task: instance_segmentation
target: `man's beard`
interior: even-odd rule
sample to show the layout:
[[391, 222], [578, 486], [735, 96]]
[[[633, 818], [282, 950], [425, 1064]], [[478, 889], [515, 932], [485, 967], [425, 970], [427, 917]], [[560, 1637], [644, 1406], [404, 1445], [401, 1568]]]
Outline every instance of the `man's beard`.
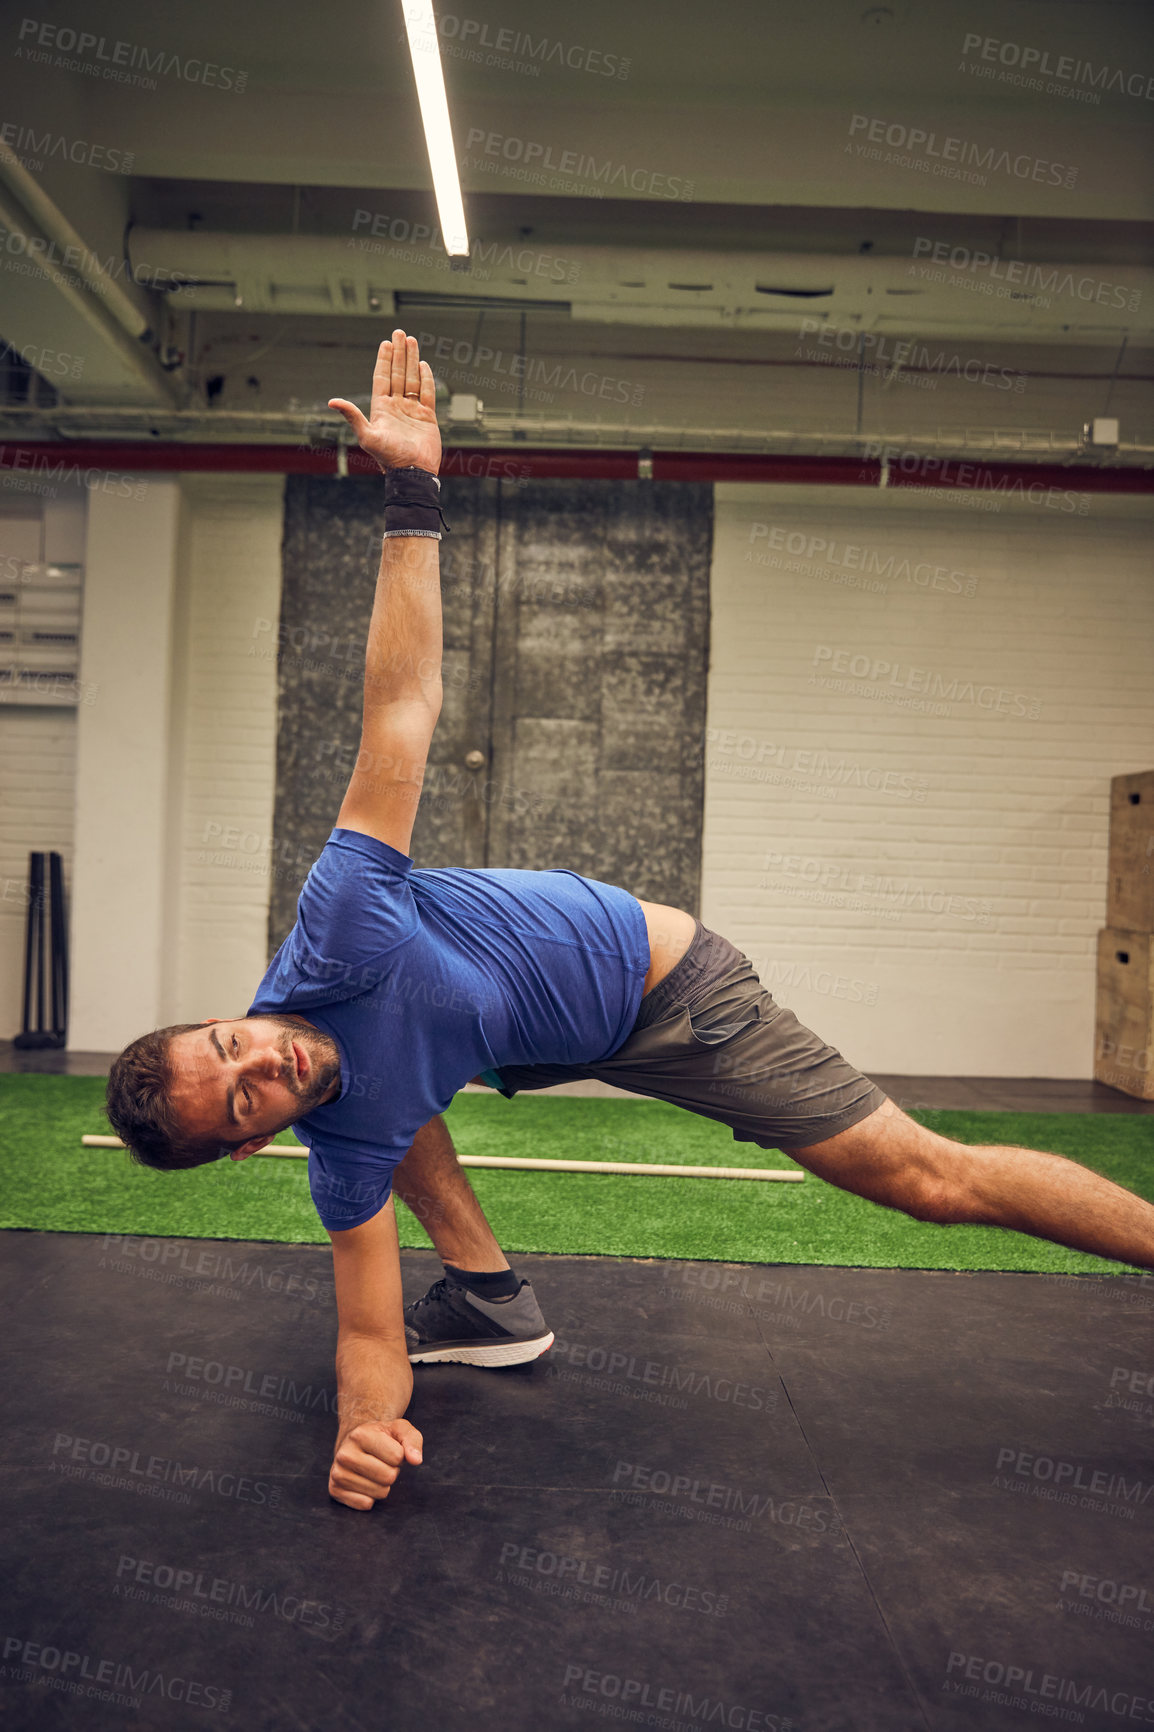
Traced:
[[[285, 1063], [283, 1082], [297, 1098], [298, 1103], [291, 1118], [282, 1129], [304, 1117], [323, 1100], [340, 1076], [339, 1050], [333, 1040], [305, 1019], [288, 1013], [269, 1014], [265, 1019], [283, 1029], [282, 1053]], [[304, 1082], [298, 1080], [292, 1046], [293, 1041], [307, 1053], [310, 1065], [310, 1077]]]

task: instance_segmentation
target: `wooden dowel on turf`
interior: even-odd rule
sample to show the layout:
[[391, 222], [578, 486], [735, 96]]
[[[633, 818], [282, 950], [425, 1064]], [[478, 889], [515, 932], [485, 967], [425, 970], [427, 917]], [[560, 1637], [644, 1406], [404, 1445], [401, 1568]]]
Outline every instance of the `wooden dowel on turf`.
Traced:
[[[777, 1170], [750, 1168], [693, 1166], [459, 1155], [461, 1166], [495, 1169], [659, 1176], [794, 1182], [801, 1182], [806, 1174], [800, 1169]], [[270, 1143], [254, 1153], [262, 1156], [296, 1158], [307, 1158], [308, 1150], [302, 1146]], [[110, 1136], [84, 1135], [81, 1140], [84, 1147], [123, 1148], [121, 1140]]]
[[538, 1171], [574, 1172], [721, 1179], [746, 1179], [780, 1181], [800, 1181], [806, 1176], [802, 1170], [779, 1170], [731, 1167], [720, 1167], [614, 1162], [602, 1162], [460, 1155], [459, 1159], [461, 1166]]

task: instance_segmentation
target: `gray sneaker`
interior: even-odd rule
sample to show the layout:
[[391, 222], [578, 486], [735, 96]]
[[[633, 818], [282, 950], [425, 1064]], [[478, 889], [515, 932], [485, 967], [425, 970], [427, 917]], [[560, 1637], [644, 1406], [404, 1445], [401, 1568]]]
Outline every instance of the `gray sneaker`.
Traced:
[[444, 1277], [436, 1281], [424, 1296], [404, 1309], [408, 1357], [412, 1363], [453, 1362], [491, 1367], [506, 1366], [532, 1360], [547, 1351], [555, 1339], [547, 1328], [529, 1281], [523, 1279], [516, 1294], [503, 1300], [486, 1300]]

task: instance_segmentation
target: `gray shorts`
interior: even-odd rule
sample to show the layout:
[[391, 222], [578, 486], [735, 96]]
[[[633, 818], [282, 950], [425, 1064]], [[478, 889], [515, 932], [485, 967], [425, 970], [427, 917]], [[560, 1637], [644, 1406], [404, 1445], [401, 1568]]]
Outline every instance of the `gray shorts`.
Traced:
[[838, 1052], [802, 1025], [790, 1010], [776, 1004], [758, 978], [751, 962], [729, 941], [698, 923], [688, 951], [671, 972], [643, 997], [634, 1027], [622, 1045], [608, 1058], [587, 1066], [501, 1066], [499, 1074], [506, 1096], [589, 1077], [671, 1103], [730, 1126], [735, 1140], [788, 1152], [805, 1148], [842, 1132], [872, 1114], [887, 1098], [880, 1088], [856, 1071]]

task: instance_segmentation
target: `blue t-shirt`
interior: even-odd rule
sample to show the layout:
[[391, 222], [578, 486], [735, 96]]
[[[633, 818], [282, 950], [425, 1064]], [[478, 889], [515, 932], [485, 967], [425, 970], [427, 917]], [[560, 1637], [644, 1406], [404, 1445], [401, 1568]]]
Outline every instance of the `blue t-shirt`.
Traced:
[[415, 869], [410, 857], [367, 835], [337, 827], [310, 872], [299, 900], [296, 924], [268, 968], [247, 1014], [298, 1013], [333, 1038], [341, 1055], [341, 1093], [293, 1126], [308, 1147], [310, 1192], [325, 1227], [346, 1230], [375, 1216], [389, 1198], [393, 1171], [422, 1125], [446, 1108], [465, 1082], [500, 1065], [589, 1064], [611, 1055], [626, 1039], [637, 1017], [650, 955], [644, 911], [630, 893], [567, 870]]

